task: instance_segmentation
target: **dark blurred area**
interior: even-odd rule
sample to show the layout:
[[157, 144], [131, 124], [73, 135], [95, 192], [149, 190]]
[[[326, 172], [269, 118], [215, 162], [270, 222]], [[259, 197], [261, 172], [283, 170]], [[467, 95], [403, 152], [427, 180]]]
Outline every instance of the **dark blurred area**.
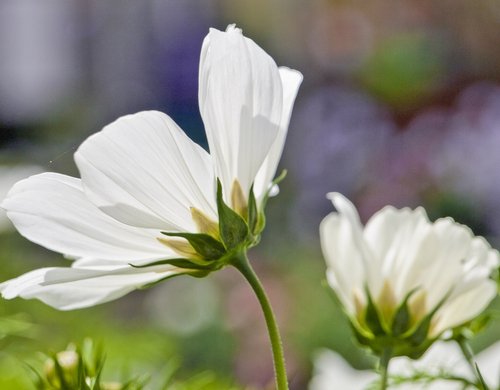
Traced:
[[[330, 0], [141, 0], [74, 0], [3, 0], [0, 4], [0, 190], [3, 195], [16, 180], [42, 170], [78, 175], [71, 155], [84, 139], [121, 115], [152, 109], [168, 113], [194, 140], [207, 147], [197, 102], [198, 62], [202, 42], [210, 27], [221, 29], [234, 22], [279, 63], [302, 71], [305, 80], [298, 96], [281, 166], [289, 170], [279, 196], [268, 205], [268, 227], [261, 246], [250, 254], [274, 304], [283, 332], [293, 389], [305, 389], [310, 373], [311, 355], [319, 346], [340, 350], [356, 368], [370, 364], [350, 338], [348, 326], [329, 290], [318, 282], [325, 278], [317, 231], [320, 220], [333, 209], [324, 196], [329, 191], [342, 192], [355, 202], [365, 220], [386, 203], [399, 207], [424, 205], [432, 218], [449, 215], [487, 237], [495, 247], [500, 243], [500, 2], [496, 0], [379, 0], [367, 1]], [[0, 386], [27, 386], [18, 361], [38, 350], [62, 348], [67, 343], [89, 335], [103, 340], [116, 372], [126, 366], [156, 374], [168, 359], [181, 357], [184, 373], [208, 370], [258, 389], [272, 382], [272, 367], [264, 325], [255, 299], [239, 275], [228, 270], [201, 280], [179, 278], [98, 308], [61, 314], [37, 302], [1, 301], [0, 316], [22, 315], [35, 324], [33, 336], [18, 336], [4, 344], [0, 366]], [[1, 281], [37, 267], [69, 263], [21, 238], [3, 221], [1, 238]], [[475, 347], [482, 348], [500, 335], [493, 325]], [[58, 324], [58, 334], [46, 331], [53, 323]]]

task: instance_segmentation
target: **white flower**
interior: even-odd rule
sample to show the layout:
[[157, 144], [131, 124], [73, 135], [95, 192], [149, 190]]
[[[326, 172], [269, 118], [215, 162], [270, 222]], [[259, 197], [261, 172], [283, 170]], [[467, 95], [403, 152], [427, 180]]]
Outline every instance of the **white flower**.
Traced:
[[195, 271], [165, 263], [139, 268], [130, 266], [146, 265], [166, 259], [192, 257], [194, 262], [205, 263], [184, 239], [166, 237], [160, 233], [202, 233], [218, 240], [218, 204], [216, 194], [216, 179], [220, 180], [225, 201], [240, 213], [245, 209], [252, 183], [257, 206], [260, 210], [276, 171], [284, 143], [293, 104], [302, 76], [299, 72], [285, 68], [278, 68], [270, 56], [233, 26], [229, 26], [226, 32], [211, 29], [202, 46], [199, 79], [199, 103], [208, 138], [211, 155], [190, 140], [171, 118], [160, 112], [144, 112], [120, 118], [86, 140], [74, 154], [82, 180], [54, 173], [36, 175], [15, 185], [2, 205], [19, 232], [31, 241], [76, 260], [70, 268], [44, 268], [33, 271], [0, 285], [3, 296], [8, 299], [16, 297], [37, 298], [54, 307], [65, 310], [89, 306], [115, 299], [135, 289], [177, 274]]
[[[459, 376], [475, 382], [474, 374], [462, 354], [457, 344], [453, 342], [437, 342], [417, 361], [404, 357], [395, 358], [390, 363], [390, 375], [409, 377], [420, 372], [424, 372], [433, 375], [438, 375], [442, 372]], [[309, 384], [309, 390], [353, 389], [351, 390], [365, 389], [371, 383], [375, 382], [379, 375], [372, 371], [354, 369], [338, 354], [329, 350], [321, 350], [314, 359], [314, 369], [313, 376]], [[483, 377], [492, 390], [499, 388], [500, 360], [500, 342], [497, 343], [478, 354], [475, 360]], [[459, 390], [464, 388], [462, 383], [448, 380], [439, 380], [428, 383], [424, 382], [406, 383], [394, 387], [403, 390], [416, 390], [424, 388], [430, 390]]]
[[[327, 216], [323, 221], [320, 228], [322, 248], [327, 264], [327, 276], [329, 284], [336, 292], [363, 342], [370, 345], [376, 334], [397, 338], [405, 336], [407, 343], [394, 349], [395, 356], [405, 354], [409, 351], [423, 353], [428, 346], [428, 341], [437, 337], [446, 330], [463, 324], [481, 313], [496, 295], [496, 283], [489, 278], [493, 270], [499, 263], [499, 252], [492, 249], [484, 238], [474, 236], [470, 229], [455, 222], [450, 218], [442, 218], [431, 224], [423, 208], [397, 210], [389, 205], [373, 216], [363, 229], [356, 209], [345, 197], [337, 193], [330, 193], [329, 197], [338, 211]], [[420, 327], [417, 338], [412, 339], [408, 337]]]

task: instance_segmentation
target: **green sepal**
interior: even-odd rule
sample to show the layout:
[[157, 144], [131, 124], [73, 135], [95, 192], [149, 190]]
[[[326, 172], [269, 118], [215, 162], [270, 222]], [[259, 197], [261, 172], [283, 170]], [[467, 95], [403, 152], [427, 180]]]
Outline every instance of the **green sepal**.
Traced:
[[480, 333], [488, 327], [490, 323], [493, 318], [492, 313], [488, 312], [483, 313], [474, 319], [468, 322], [467, 325], [461, 326], [460, 328], [469, 333], [470, 333], [470, 337], [474, 336]]
[[256, 230], [259, 216], [259, 212], [257, 207], [257, 203], [255, 197], [255, 195], [253, 189], [253, 183], [250, 189], [248, 200], [248, 226], [250, 230], [251, 233], [255, 235], [256, 234], [260, 233], [257, 229]]
[[210, 272], [210, 271], [199, 270], [199, 271], [190, 272], [185, 275], [188, 275], [197, 278], [202, 278], [207, 276]]
[[[177, 276], [188, 274], [191, 272], [187, 271], [185, 272], [184, 272], [172, 274], [169, 275], [156, 281], [148, 283], [137, 288], [140, 290], [148, 289], [149, 288], [164, 281]], [[207, 270], [207, 274], [209, 273]]]
[[362, 345], [365, 346], [371, 347], [373, 340], [373, 339], [372, 335], [367, 332], [351, 319], [350, 318], [349, 324], [357, 342]]
[[413, 289], [408, 293], [403, 301], [397, 309], [393, 317], [391, 328], [392, 334], [397, 337], [405, 333], [409, 329], [411, 322], [411, 314], [408, 306], [408, 302], [410, 298], [418, 289]]
[[178, 233], [160, 232], [163, 234], [170, 237], [180, 237], [186, 239], [193, 248], [203, 259], [209, 260], [215, 260], [221, 258], [225, 253], [225, 248], [221, 243], [211, 236], [207, 234], [201, 233]]
[[433, 310], [426, 315], [418, 324], [407, 332], [407, 336], [404, 338], [407, 340], [413, 345], [417, 346], [424, 343], [426, 341], [430, 327], [432, 319], [441, 306], [444, 304], [447, 299], [449, 294], [447, 294], [433, 309]]
[[279, 184], [286, 178], [288, 170], [284, 169], [279, 176], [274, 179], [271, 183], [268, 190], [265, 193], [261, 202], [260, 206], [260, 210], [257, 214], [257, 220], [255, 228], [251, 231], [256, 232], [253, 234], [259, 234], [264, 230], [266, 223], [266, 218], [264, 212], [266, 206], [270, 196], [269, 197], [270, 192], [274, 186]]
[[222, 186], [219, 179], [217, 179], [217, 205], [219, 220], [219, 233], [224, 245], [227, 250], [232, 250], [245, 243], [247, 239], [249, 231], [248, 230], [248, 225], [242, 217], [228, 206], [224, 203], [222, 192]]
[[146, 264], [136, 265], [130, 263], [128, 264], [134, 268], [144, 268], [156, 266], [161, 265], [171, 265], [179, 268], [197, 270], [206, 270], [207, 268], [212, 269], [212, 263], [202, 264], [200, 260], [195, 260], [184, 258], [175, 258], [173, 259], [167, 259], [161, 260]]
[[485, 381], [483, 376], [481, 372], [477, 363], [478, 362], [474, 362], [475, 367], [477, 376], [479, 381], [481, 385], [483, 390], [488, 390], [490, 389], [486, 382]]
[[176, 258], [172, 259], [166, 259], [150, 262], [152, 263], [141, 264], [139, 265], [131, 263], [128, 263], [131, 267], [136, 268], [144, 268], [161, 265], [176, 265], [173, 263], [180, 262], [190, 262], [190, 259], [184, 258]]
[[264, 209], [267, 204], [268, 199], [269, 201], [270, 193], [271, 191], [274, 186], [279, 184], [280, 183], [286, 178], [287, 174], [287, 170], [285, 168], [280, 174], [280, 175], [273, 180], [270, 185], [268, 189], [265, 193], [263, 197], [261, 205], [261, 209], [264, 210]]
[[268, 201], [270, 192], [274, 186], [279, 184], [280, 183], [286, 178], [287, 174], [287, 170], [283, 169], [282, 171], [271, 183], [268, 190], [265, 193], [262, 202], [262, 210], [264, 209]]
[[367, 327], [368, 327], [375, 337], [387, 334], [386, 333], [382, 321], [381, 317], [373, 301], [370, 293], [367, 287], [365, 287], [365, 291], [367, 298], [368, 303], [365, 309], [364, 321]]

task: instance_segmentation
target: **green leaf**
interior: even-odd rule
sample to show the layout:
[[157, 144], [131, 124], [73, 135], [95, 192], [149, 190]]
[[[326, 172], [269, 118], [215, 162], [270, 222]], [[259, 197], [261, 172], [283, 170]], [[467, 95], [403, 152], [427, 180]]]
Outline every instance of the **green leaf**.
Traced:
[[221, 258], [225, 253], [225, 248], [221, 243], [211, 236], [207, 234], [199, 233], [178, 233], [160, 232], [166, 236], [175, 237], [180, 237], [186, 239], [193, 248], [203, 259], [208, 260], [215, 260]]
[[56, 376], [59, 381], [61, 390], [71, 390], [71, 386], [67, 383], [64, 370], [61, 366], [57, 357], [57, 354], [54, 353], [52, 357], [53, 362], [54, 364], [54, 368]]
[[229, 250], [234, 249], [244, 243], [248, 235], [248, 226], [242, 217], [228, 206], [224, 203], [222, 192], [222, 186], [219, 179], [217, 181], [217, 206], [219, 218], [219, 232], [225, 247]]

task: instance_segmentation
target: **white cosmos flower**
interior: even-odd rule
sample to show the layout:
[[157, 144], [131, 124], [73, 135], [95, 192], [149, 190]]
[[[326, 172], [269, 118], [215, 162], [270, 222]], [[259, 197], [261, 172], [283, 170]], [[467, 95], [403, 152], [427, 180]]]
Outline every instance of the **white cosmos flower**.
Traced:
[[[475, 381], [475, 376], [462, 354], [458, 345], [453, 342], [437, 342], [417, 361], [404, 357], [394, 358], [389, 366], [390, 374], [405, 377], [410, 377], [421, 371], [431, 375], [438, 375], [443, 372]], [[309, 390], [322, 390], [343, 389], [356, 390], [365, 389], [378, 379], [379, 375], [372, 371], [354, 369], [338, 354], [330, 350], [323, 350], [318, 352], [314, 359], [314, 367], [313, 376], [309, 384]], [[475, 360], [484, 379], [491, 389], [498, 389], [500, 385], [500, 341], [478, 354]], [[428, 390], [460, 390], [464, 388], [462, 383], [456, 381], [438, 380], [429, 383], [421, 382], [400, 384], [394, 388], [402, 390], [416, 390], [424, 388]]]
[[[427, 324], [423, 330], [424, 339], [412, 340], [398, 352], [397, 348], [392, 352], [396, 355], [405, 354], [404, 349], [422, 347], [421, 353], [428, 347], [427, 341], [437, 337], [445, 330], [459, 326], [472, 319], [482, 312], [496, 295], [496, 284], [489, 276], [499, 263], [499, 252], [492, 249], [483, 237], [475, 237], [469, 228], [455, 222], [450, 218], [443, 218], [431, 223], [423, 208], [411, 209], [397, 209], [388, 205], [372, 217], [363, 229], [356, 209], [345, 197], [337, 193], [330, 193], [329, 197], [338, 211], [326, 216], [320, 227], [322, 248], [327, 264], [327, 278], [330, 285], [335, 291], [356, 328], [369, 344], [377, 332], [390, 336], [408, 335], [418, 326]], [[378, 314], [381, 329], [374, 329], [374, 317], [367, 311], [370, 296]], [[399, 316], [401, 307], [406, 309], [408, 314]]]
[[128, 264], [141, 265], [177, 257], [190, 246], [182, 239], [167, 239], [161, 231], [218, 234], [212, 230], [217, 227], [216, 178], [221, 182], [224, 199], [236, 209], [248, 199], [249, 190], [254, 182], [254, 193], [259, 209], [271, 185], [283, 148], [293, 104], [302, 76], [299, 72], [286, 68], [278, 68], [272, 58], [234, 26], [229, 26], [226, 32], [211, 29], [202, 46], [199, 77], [199, 104], [206, 130], [211, 154], [189, 139], [170, 117], [160, 112], [149, 111], [122, 117], [87, 139], [75, 153], [75, 160], [81, 175], [81, 180], [52, 172], [33, 176], [16, 184], [1, 205], [22, 235], [34, 242], [76, 260], [70, 268], [44, 268], [33, 271], [0, 285], [2, 295], [8, 299], [16, 297], [37, 298], [54, 307], [65, 310], [89, 306], [115, 299], [137, 288], [189, 270], [166, 264], [136, 268]]

